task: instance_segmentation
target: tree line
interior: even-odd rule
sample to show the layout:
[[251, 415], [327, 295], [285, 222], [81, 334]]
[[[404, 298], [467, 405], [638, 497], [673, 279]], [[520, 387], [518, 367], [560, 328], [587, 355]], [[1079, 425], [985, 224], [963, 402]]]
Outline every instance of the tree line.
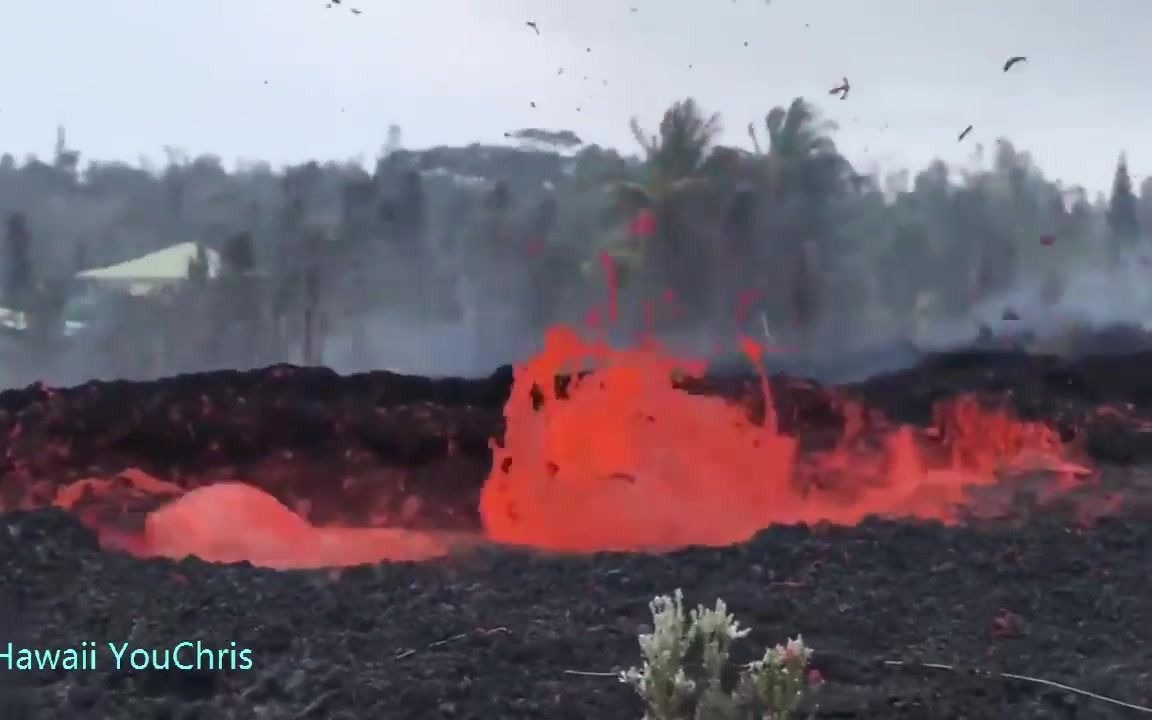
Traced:
[[[746, 126], [749, 150], [720, 143], [721, 120], [688, 98], [671, 106], [653, 128], [633, 121], [637, 154], [582, 143], [574, 132], [527, 128], [507, 135], [505, 143], [406, 151], [394, 126], [373, 169], [355, 163], [313, 162], [281, 169], [253, 162], [230, 171], [214, 156], [189, 157], [168, 147], [164, 163], [82, 162], [60, 131], [54, 159], [0, 157], [0, 213], [7, 217], [0, 305], [26, 317], [20, 341], [43, 367], [43, 357], [101, 347], [113, 355], [149, 356], [141, 373], [174, 372], [204, 366], [323, 361], [326, 337], [347, 337], [353, 352], [370, 353], [367, 329], [379, 312], [400, 313], [425, 323], [462, 321], [532, 336], [553, 322], [574, 322], [605, 293], [607, 258], [628, 328], [675, 332], [706, 328], [725, 335], [755, 326], [795, 342], [836, 350], [880, 331], [904, 335], [924, 306], [941, 318], [962, 317], [978, 304], [1029, 282], [1054, 303], [1069, 275], [1085, 267], [1113, 268], [1140, 256], [1143, 228], [1152, 225], [1152, 178], [1136, 189], [1121, 154], [1110, 196], [1092, 197], [1082, 188], [1045, 177], [1028, 155], [1003, 138], [981, 153], [979, 167], [956, 168], [938, 161], [916, 172], [862, 173], [835, 146], [835, 128], [801, 97]], [[189, 268], [189, 282], [162, 297], [122, 297], [108, 304], [80, 341], [61, 341], [77, 293], [76, 272], [125, 260], [182, 242], [195, 242], [204, 252]], [[208, 272], [209, 250], [220, 258], [220, 272]], [[142, 351], [160, 334], [162, 349]]]

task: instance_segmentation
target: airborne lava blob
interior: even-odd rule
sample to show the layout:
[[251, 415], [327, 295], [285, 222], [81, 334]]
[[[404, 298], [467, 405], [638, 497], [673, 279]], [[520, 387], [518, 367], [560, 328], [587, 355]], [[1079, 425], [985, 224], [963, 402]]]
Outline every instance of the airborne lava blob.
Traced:
[[[751, 422], [745, 409], [720, 398], [691, 395], [675, 387], [673, 377], [700, 373], [701, 364], [670, 357], [656, 348], [618, 351], [583, 339], [576, 331], [559, 327], [548, 333], [542, 353], [516, 370], [514, 387], [505, 409], [507, 428], [503, 443], [494, 444], [494, 468], [481, 494], [481, 514], [487, 535], [494, 541], [562, 551], [640, 550], [739, 543], [770, 524], [826, 521], [849, 525], [872, 515], [953, 521], [973, 487], [995, 484], [1001, 474], [1032, 470], [1054, 471], [1066, 486], [1087, 471], [1066, 462], [1066, 451], [1056, 433], [1045, 425], [1015, 421], [1003, 412], [985, 410], [971, 397], [938, 407], [934, 433], [945, 461], [930, 468], [912, 428], [893, 428], [876, 449], [853, 443], [851, 425], [835, 450], [801, 458], [796, 439], [777, 430], [768, 382], [760, 369], [767, 418], [762, 425]], [[573, 379], [561, 394], [553, 378], [591, 368], [593, 372]], [[758, 364], [759, 348], [745, 339], [744, 352]]]

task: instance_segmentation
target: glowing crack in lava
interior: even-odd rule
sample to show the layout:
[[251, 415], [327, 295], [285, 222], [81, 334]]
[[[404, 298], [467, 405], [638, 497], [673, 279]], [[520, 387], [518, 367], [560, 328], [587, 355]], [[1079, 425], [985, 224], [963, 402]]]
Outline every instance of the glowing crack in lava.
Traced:
[[[672, 359], [654, 347], [619, 351], [582, 339], [576, 331], [558, 327], [548, 333], [542, 353], [516, 370], [514, 386], [505, 409], [507, 428], [503, 443], [494, 444], [493, 471], [483, 489], [480, 509], [486, 533], [492, 541], [562, 551], [639, 550], [740, 543], [771, 524], [809, 522], [856, 523], [871, 515], [952, 521], [974, 487], [994, 485], [999, 474], [1032, 470], [1051, 470], [1065, 488], [1088, 471], [1065, 461], [1065, 450], [1057, 434], [1045, 425], [1015, 421], [1003, 412], [986, 411], [973, 398], [960, 398], [938, 408], [934, 432], [944, 435], [944, 466], [929, 468], [911, 428], [892, 428], [878, 449], [854, 446], [851, 423], [836, 449], [801, 459], [796, 438], [778, 432], [767, 379], [760, 369], [767, 418], [761, 426], [751, 422], [745, 409], [723, 399], [689, 394], [673, 386], [673, 375], [698, 374], [701, 364]], [[592, 373], [573, 379], [561, 397], [552, 378], [594, 366]], [[759, 368], [760, 350], [747, 338], [741, 346]], [[544, 396], [538, 410], [534, 393]], [[816, 482], [800, 482], [804, 474]]]

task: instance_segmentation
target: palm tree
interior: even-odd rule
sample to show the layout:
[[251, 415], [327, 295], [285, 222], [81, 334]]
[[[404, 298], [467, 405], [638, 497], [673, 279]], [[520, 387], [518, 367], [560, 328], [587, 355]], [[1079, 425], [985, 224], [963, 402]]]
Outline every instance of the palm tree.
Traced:
[[[838, 151], [830, 135], [836, 125], [820, 118], [813, 106], [802, 98], [796, 98], [786, 107], [777, 106], [768, 113], [764, 122], [768, 146], [763, 148], [752, 123], [746, 129], [755, 149], [755, 173], [760, 189], [758, 197], [767, 217], [765, 231], [773, 246], [769, 251], [777, 257], [775, 275], [767, 285], [787, 291], [784, 295], [765, 299], [776, 308], [788, 307], [792, 323], [803, 333], [811, 331], [822, 294], [820, 279], [824, 274], [821, 245], [832, 233], [831, 203], [847, 189], [852, 173], [850, 165]], [[773, 319], [777, 325], [786, 320], [779, 316]]]
[[829, 134], [837, 128], [834, 123], [820, 119], [813, 107], [802, 98], [795, 98], [787, 108], [777, 106], [768, 113], [764, 122], [768, 138], [768, 147], [766, 151], [762, 149], [753, 124], [748, 124], [748, 132], [758, 156], [762, 159], [768, 191], [777, 196], [792, 194], [830, 194], [844, 177], [848, 168], [846, 161], [839, 153]]
[[649, 301], [662, 290], [669, 290], [683, 301], [684, 309], [701, 310], [700, 296], [706, 292], [701, 262], [708, 260], [699, 240], [700, 211], [707, 209], [710, 193], [716, 189], [716, 177], [712, 165], [717, 156], [715, 142], [721, 128], [719, 115], [705, 115], [693, 99], [688, 98], [672, 105], [664, 114], [656, 133], [646, 133], [635, 118], [631, 123], [632, 133], [644, 152], [643, 178], [637, 182], [620, 182], [615, 187], [618, 204], [631, 218], [642, 212], [651, 214], [653, 231], [651, 237], [627, 237], [624, 248], [617, 248], [617, 256], [642, 273], [642, 293]]
[[31, 254], [31, 236], [26, 215], [22, 212], [12, 212], [8, 218], [3, 257], [5, 268], [4, 282], [0, 292], [4, 305], [19, 312], [27, 313], [30, 309], [33, 291], [35, 284]]
[[705, 117], [694, 99], [689, 98], [676, 103], [665, 112], [656, 134], [646, 134], [635, 118], [631, 122], [631, 129], [634, 136], [643, 149], [649, 174], [648, 183], [649, 194], [664, 195], [681, 188], [695, 180], [706, 160], [721, 129], [719, 116], [715, 114]]
[[511, 218], [516, 199], [509, 183], [504, 180], [497, 180], [484, 197], [484, 207], [487, 229], [487, 242], [491, 249], [499, 249], [504, 250], [510, 242]]

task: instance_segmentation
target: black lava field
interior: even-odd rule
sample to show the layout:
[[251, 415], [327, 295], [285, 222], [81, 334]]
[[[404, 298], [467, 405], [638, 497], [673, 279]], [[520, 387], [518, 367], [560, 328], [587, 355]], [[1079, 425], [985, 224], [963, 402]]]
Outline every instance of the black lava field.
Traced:
[[[1152, 706], [1152, 440], [1152, 354], [1060, 360], [1010, 352], [929, 357], [916, 368], [833, 391], [780, 378], [772, 380], [782, 431], [814, 437], [844, 432], [844, 397], [853, 397], [895, 422], [927, 425], [935, 403], [967, 392], [1005, 403], [1023, 419], [1042, 420], [1079, 448], [1094, 477], [1090, 487], [1051, 503], [1020, 501], [1011, 512], [960, 523], [868, 519], [854, 525], [775, 526], [739, 545], [658, 553], [547, 554], [475, 541], [441, 559], [318, 570], [289, 570], [139, 557], [100, 547], [89, 521], [99, 517], [129, 532], [165, 499], [142, 493], [65, 509], [38, 506], [56, 488], [83, 478], [110, 477], [132, 469], [184, 488], [232, 478], [258, 485], [289, 505], [306, 498], [313, 523], [367, 524], [382, 507], [402, 526], [478, 538], [480, 489], [493, 468], [489, 440], [504, 433], [503, 409], [513, 378], [506, 370], [486, 380], [432, 380], [377, 373], [342, 378], [328, 371], [287, 367], [186, 376], [147, 383], [94, 383], [71, 389], [32, 388], [0, 394], [0, 505], [10, 511], [0, 516], [0, 653], [7, 647], [76, 648], [83, 641], [161, 650], [185, 643], [249, 650], [250, 669], [118, 670], [103, 650], [94, 670], [8, 670], [0, 657], [0, 717], [7, 718], [514, 720], [639, 720], [643, 710], [633, 691], [610, 674], [640, 662], [637, 634], [647, 629], [651, 597], [681, 588], [692, 604], [722, 598], [752, 633], [738, 661], [801, 632], [823, 683], [807, 712], [820, 719], [1125, 718], [1149, 712], [1001, 673], [1035, 677], [1138, 706]], [[757, 385], [755, 377], [702, 380], [686, 391], [736, 398]]]

